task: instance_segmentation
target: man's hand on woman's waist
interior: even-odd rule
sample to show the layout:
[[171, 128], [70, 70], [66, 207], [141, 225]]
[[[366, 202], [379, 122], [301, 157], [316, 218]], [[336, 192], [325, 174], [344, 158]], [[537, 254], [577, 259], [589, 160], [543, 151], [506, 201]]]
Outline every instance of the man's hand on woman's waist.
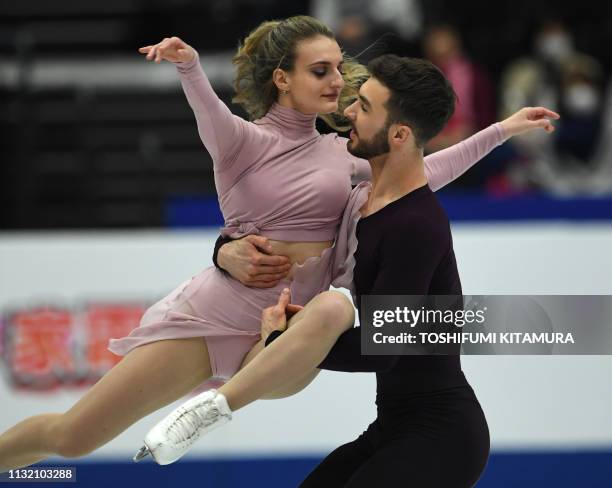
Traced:
[[288, 275], [291, 265], [289, 258], [285, 256], [270, 255], [271, 247], [268, 238], [258, 235], [249, 235], [242, 238], [220, 244], [221, 237], [217, 242], [218, 252], [216, 256], [216, 265], [227, 272], [234, 278], [247, 286], [259, 288], [270, 288], [275, 286]]

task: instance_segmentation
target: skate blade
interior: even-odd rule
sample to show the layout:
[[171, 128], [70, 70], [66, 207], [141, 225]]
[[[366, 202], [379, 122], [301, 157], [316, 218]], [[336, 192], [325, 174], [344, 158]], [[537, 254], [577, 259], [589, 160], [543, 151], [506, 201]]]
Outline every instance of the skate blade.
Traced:
[[143, 445], [133, 458], [133, 461], [137, 463], [146, 457], [151, 454], [150, 451], [146, 445]]

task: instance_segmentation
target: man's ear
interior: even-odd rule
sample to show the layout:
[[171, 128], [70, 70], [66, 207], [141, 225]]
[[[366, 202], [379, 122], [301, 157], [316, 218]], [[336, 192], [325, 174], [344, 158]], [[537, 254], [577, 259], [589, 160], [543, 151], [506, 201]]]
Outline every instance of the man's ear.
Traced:
[[279, 92], [288, 92], [290, 88], [290, 84], [287, 72], [279, 68], [274, 70], [272, 79], [277, 88]]
[[404, 144], [408, 142], [412, 139], [414, 139], [414, 136], [412, 130], [409, 126], [402, 124], [393, 124], [391, 127], [391, 137], [392, 143], [399, 144]]

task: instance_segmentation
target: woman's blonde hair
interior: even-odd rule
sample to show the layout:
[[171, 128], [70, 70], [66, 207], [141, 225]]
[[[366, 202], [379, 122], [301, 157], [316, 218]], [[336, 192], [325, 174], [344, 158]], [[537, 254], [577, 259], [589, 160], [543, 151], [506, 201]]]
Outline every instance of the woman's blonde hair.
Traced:
[[[262, 23], [244, 39], [232, 60], [237, 69], [234, 87], [236, 94], [233, 101], [245, 109], [251, 120], [264, 116], [278, 97], [278, 91], [273, 79], [273, 72], [279, 68], [289, 72], [294, 68], [296, 49], [299, 42], [321, 35], [331, 39], [335, 39], [332, 31], [324, 24], [313, 17], [305, 16], [296, 16], [281, 20], [275, 20]], [[369, 76], [366, 67], [345, 56], [343, 67], [344, 88], [340, 94], [337, 112], [320, 116], [326, 123], [336, 130], [347, 130], [351, 126], [343, 115], [343, 110], [356, 99], [359, 87]]]

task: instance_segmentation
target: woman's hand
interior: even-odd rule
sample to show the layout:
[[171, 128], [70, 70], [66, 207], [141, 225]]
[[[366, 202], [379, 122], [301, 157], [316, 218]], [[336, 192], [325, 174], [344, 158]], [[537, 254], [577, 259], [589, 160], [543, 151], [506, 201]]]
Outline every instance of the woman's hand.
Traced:
[[261, 330], [261, 339], [265, 342], [271, 332], [276, 330], [283, 331], [287, 329], [287, 320], [293, 316], [296, 313], [303, 309], [302, 305], [290, 304], [291, 294], [289, 289], [285, 288], [281, 293], [278, 301], [276, 305], [264, 309], [262, 313]]
[[193, 60], [196, 55], [196, 50], [177, 37], [173, 37], [169, 38], [164, 38], [160, 43], [139, 48], [139, 52], [142, 54], [146, 54], [146, 60], [160, 63], [163, 59], [174, 63], [181, 62], [187, 62]]
[[271, 247], [267, 238], [256, 235], [248, 235], [243, 238], [227, 243], [220, 247], [217, 257], [217, 262], [219, 266], [244, 285], [257, 288], [270, 288], [276, 286], [282, 279], [286, 277], [291, 267], [290, 259], [286, 256], [270, 255]]
[[555, 130], [551, 120], [555, 120], [560, 118], [559, 114], [543, 107], [526, 107], [521, 109], [506, 119], [501, 122], [501, 124], [507, 137], [513, 137], [537, 128], [542, 128], [551, 134]]

